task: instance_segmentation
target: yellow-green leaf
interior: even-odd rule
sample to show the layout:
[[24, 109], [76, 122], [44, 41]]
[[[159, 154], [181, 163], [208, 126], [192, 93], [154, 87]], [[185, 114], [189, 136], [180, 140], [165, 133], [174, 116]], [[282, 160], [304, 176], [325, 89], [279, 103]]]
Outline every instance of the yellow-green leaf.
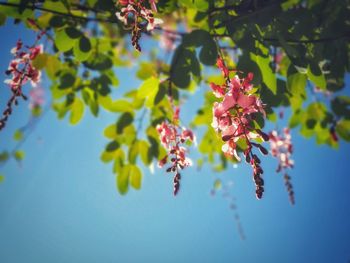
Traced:
[[77, 124], [82, 118], [84, 113], [84, 104], [82, 100], [80, 98], [76, 97], [75, 98], [71, 108], [70, 123], [73, 125]]
[[76, 41], [77, 40], [72, 39], [66, 34], [65, 30], [60, 30], [56, 32], [55, 40], [55, 44], [59, 51], [65, 52], [71, 49], [74, 45]]
[[154, 77], [150, 77], [145, 81], [143, 83], [139, 88], [137, 94], [138, 98], [145, 98], [151, 96], [155, 96], [156, 92], [157, 93], [159, 86], [159, 79], [158, 79]]
[[135, 165], [134, 165], [130, 168], [132, 168], [130, 171], [130, 184], [133, 188], [138, 190], [139, 189], [141, 188], [142, 176], [141, 170]]
[[16, 130], [13, 136], [13, 137], [15, 141], [19, 141], [23, 139], [23, 134], [21, 130]]
[[116, 132], [116, 124], [112, 124], [105, 128], [104, 132], [104, 136], [110, 139], [114, 139], [119, 135]]

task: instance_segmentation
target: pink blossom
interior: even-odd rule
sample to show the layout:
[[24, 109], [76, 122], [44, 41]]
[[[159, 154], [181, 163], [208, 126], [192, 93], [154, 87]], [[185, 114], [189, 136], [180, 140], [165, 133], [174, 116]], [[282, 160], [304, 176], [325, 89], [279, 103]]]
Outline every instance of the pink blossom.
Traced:
[[260, 160], [252, 151], [253, 147], [258, 148], [261, 153], [265, 155], [269, 152], [261, 145], [251, 141], [258, 138], [265, 140], [269, 139], [268, 135], [264, 133], [253, 125], [254, 118], [253, 114], [258, 113], [265, 117], [265, 113], [264, 106], [260, 98], [251, 92], [253, 86], [251, 82], [253, 79], [253, 73], [248, 73], [246, 77], [241, 79], [237, 74], [230, 79], [229, 72], [235, 70], [229, 70], [225, 65], [223, 59], [219, 57], [217, 60], [217, 65], [221, 71], [225, 79], [225, 84], [221, 85], [210, 83], [210, 86], [215, 96], [222, 101], [213, 103], [213, 120], [211, 125], [220, 136], [223, 142], [222, 151], [228, 157], [241, 161], [241, 159], [237, 151], [237, 144], [239, 140], [245, 141], [247, 148], [243, 151], [246, 161], [252, 166], [253, 172], [253, 177], [256, 187], [256, 197], [260, 199], [264, 191], [264, 182], [261, 176], [263, 171], [260, 165]]
[[278, 172], [282, 170], [283, 169], [289, 168], [293, 168], [294, 164], [294, 162], [291, 158], [291, 157], [293, 150], [293, 145], [292, 145], [290, 132], [288, 128], [284, 128], [283, 130], [283, 134], [281, 135], [275, 130], [273, 131], [269, 134], [270, 138], [269, 143], [270, 141], [271, 154], [279, 159], [279, 164], [277, 170]]
[[[37, 86], [41, 79], [41, 71], [35, 68], [33, 64], [33, 60], [43, 51], [43, 46], [34, 44], [32, 47], [24, 46], [21, 40], [18, 40], [15, 47], [11, 49], [11, 53], [15, 56], [10, 62], [6, 73], [10, 77], [4, 81], [10, 88], [12, 92], [12, 96], [7, 103], [7, 108], [3, 111], [3, 115], [0, 121], [0, 130], [4, 128], [7, 121], [8, 117], [12, 112], [12, 105], [18, 103], [18, 97], [22, 97], [24, 99], [28, 99], [23, 93], [22, 88], [29, 80], [33, 88]], [[40, 32], [37, 37], [35, 41], [39, 41], [44, 32]]]
[[36, 108], [37, 107], [41, 107], [45, 102], [44, 93], [44, 89], [41, 87], [39, 86], [32, 89], [31, 90], [29, 94], [29, 100], [30, 98], [29, 104], [29, 108], [32, 109]]
[[176, 35], [175, 35], [167, 30], [164, 30], [160, 36], [159, 43], [161, 48], [167, 51], [171, 51], [175, 49], [176, 45], [175, 46]]
[[293, 148], [290, 131], [288, 128], [284, 128], [282, 134], [275, 130], [269, 133], [270, 138], [270, 142], [271, 154], [278, 159], [278, 166], [275, 172], [280, 172], [285, 171], [284, 177], [285, 185], [286, 186], [291, 204], [294, 204], [295, 200], [294, 199], [294, 194], [293, 187], [291, 183], [291, 178], [286, 172], [286, 170], [294, 167], [294, 161], [290, 158], [293, 152]]
[[180, 176], [180, 170], [192, 165], [192, 161], [186, 155], [188, 150], [182, 145], [188, 141], [192, 142], [195, 141], [195, 137], [192, 131], [188, 129], [178, 126], [179, 118], [179, 108], [177, 107], [173, 110], [175, 111], [172, 123], [165, 121], [157, 125], [156, 129], [159, 135], [161, 143], [167, 151], [167, 155], [158, 162], [158, 166], [162, 167], [168, 163], [168, 159], [171, 162], [170, 167], [168, 167], [166, 171], [175, 173], [174, 180], [174, 195], [176, 195], [179, 190], [181, 174]]
[[120, 12], [115, 13], [116, 17], [125, 25], [129, 23], [128, 19], [129, 17], [132, 29], [132, 45], [139, 51], [141, 51], [141, 48], [139, 44], [139, 40], [141, 36], [142, 28], [145, 28], [144, 22], [146, 22], [146, 30], [151, 32], [154, 28], [163, 23], [162, 19], [155, 18], [153, 12], [157, 11], [155, 2], [154, 0], [150, 1], [151, 9], [149, 9], [144, 5], [143, 1], [122, 0], [118, 2], [122, 7]]

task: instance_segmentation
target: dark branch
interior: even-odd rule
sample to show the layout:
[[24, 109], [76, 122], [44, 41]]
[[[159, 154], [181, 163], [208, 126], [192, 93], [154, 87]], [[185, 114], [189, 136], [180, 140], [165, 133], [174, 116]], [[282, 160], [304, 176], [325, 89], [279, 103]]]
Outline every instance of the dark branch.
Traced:
[[[71, 18], [88, 22], [98, 22], [114, 24], [119, 24], [117, 18], [113, 19], [98, 17], [86, 17], [74, 15], [70, 13], [66, 13], [42, 7], [35, 5], [31, 3], [24, 4], [25, 9], [26, 8], [52, 13], [57, 15]], [[317, 43], [328, 42], [336, 40], [343, 38], [350, 38], [350, 32], [346, 32], [345, 34], [336, 36], [332, 36], [316, 39], [301, 40], [293, 39], [286, 39], [285, 42], [293, 44], [298, 44]], [[272, 4], [253, 12], [241, 15], [228, 20], [224, 21], [215, 27], [221, 27], [225, 25], [230, 22], [235, 22], [239, 20], [258, 13], [267, 9], [275, 5], [280, 2], [277, 1]], [[179, 32], [158, 27], [155, 29], [175, 35], [183, 36], [187, 34], [186, 32]], [[14, 3], [0, 2], [0, 5], [6, 6], [17, 7], [22, 7], [24, 5]], [[276, 38], [264, 38], [261, 40], [268, 42], [274, 43], [278, 43], [280, 41]], [[231, 37], [231, 35], [227, 34], [211, 34], [212, 37]], [[75, 6], [81, 10], [85, 10], [90, 9], [87, 7], [83, 7], [80, 5]], [[98, 13], [98, 10], [92, 10], [96, 13]]]

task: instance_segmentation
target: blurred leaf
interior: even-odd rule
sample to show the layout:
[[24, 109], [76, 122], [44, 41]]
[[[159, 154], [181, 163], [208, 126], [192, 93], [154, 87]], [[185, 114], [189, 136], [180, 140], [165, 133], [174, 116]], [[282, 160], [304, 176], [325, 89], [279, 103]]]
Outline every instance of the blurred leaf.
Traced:
[[222, 183], [220, 179], [216, 179], [214, 182], [214, 188], [216, 191], [221, 190], [222, 186]]
[[71, 107], [70, 123], [73, 125], [77, 124], [82, 118], [84, 113], [84, 104], [82, 100], [80, 98], [76, 97], [75, 97], [74, 101]]
[[132, 107], [131, 103], [126, 100], [121, 99], [112, 102], [109, 108], [112, 112], [118, 112], [133, 111], [133, 107]]
[[10, 157], [8, 152], [6, 151], [4, 151], [0, 153], [0, 163], [2, 163], [8, 160], [9, 158]]
[[71, 88], [74, 84], [76, 79], [75, 76], [70, 73], [65, 73], [65, 74], [61, 76], [60, 81], [60, 85], [57, 87], [60, 89], [66, 89]]
[[139, 149], [139, 153], [142, 161], [145, 165], [149, 165], [151, 162], [151, 160], [148, 155], [148, 151], [150, 146], [149, 145], [145, 140], [140, 140], [138, 143]]
[[331, 107], [333, 111], [336, 115], [341, 116], [348, 118], [350, 118], [350, 97], [344, 96], [336, 96], [331, 102]]
[[136, 139], [136, 141], [134, 141], [132, 145], [129, 147], [128, 158], [129, 163], [134, 164], [135, 164], [137, 159], [137, 155], [139, 154], [139, 143]]
[[142, 62], [139, 64], [139, 68], [136, 74], [137, 77], [142, 80], [145, 80], [151, 77], [156, 75], [157, 73], [154, 68], [153, 64], [151, 63]]
[[18, 129], [19, 130], [16, 130], [13, 136], [13, 137], [15, 141], [19, 141], [23, 139], [23, 135], [22, 131]]
[[141, 188], [142, 176], [141, 170], [135, 165], [133, 165], [131, 170], [130, 173], [130, 185], [135, 189], [139, 190]]
[[0, 26], [3, 26], [6, 22], [6, 15], [2, 13], [0, 13]]
[[109, 143], [106, 147], [106, 152], [113, 152], [117, 150], [120, 146], [118, 142], [117, 141], [113, 141]]
[[38, 54], [32, 62], [32, 64], [36, 69], [40, 70], [46, 67], [48, 58], [48, 55], [44, 53], [40, 53], [42, 54]]
[[117, 138], [118, 134], [117, 133], [117, 128], [116, 124], [111, 124], [113, 125], [109, 125], [106, 129], [105, 127], [104, 134], [104, 136], [110, 139], [114, 139]]
[[127, 165], [123, 167], [122, 167], [121, 171], [117, 174], [116, 179], [116, 183], [119, 193], [123, 195], [127, 193], [129, 185], [129, 181], [131, 165]]
[[122, 114], [117, 123], [117, 133], [120, 134], [123, 132], [124, 128], [132, 123], [134, 119], [133, 115], [130, 112], [126, 112]]
[[277, 94], [277, 83], [276, 76], [272, 70], [270, 66], [270, 62], [271, 60], [269, 56], [268, 55], [265, 57], [251, 53], [251, 55], [250, 56], [252, 60], [256, 62], [256, 63], [259, 67], [261, 72], [263, 81], [272, 93], [275, 95]]
[[139, 88], [137, 94], [138, 98], [145, 98], [154, 95], [158, 91], [159, 83], [159, 79], [158, 79], [154, 77], [151, 77], [149, 78], [143, 82], [143, 83]]
[[309, 66], [308, 70], [307, 71], [307, 75], [310, 81], [314, 83], [316, 87], [321, 88], [319, 89], [325, 90], [327, 85], [325, 76], [324, 76], [319, 68], [316, 69]]
[[117, 175], [116, 180], [118, 192], [123, 195], [127, 193], [129, 187], [129, 183], [134, 189], [138, 189], [137, 190], [141, 188], [142, 174], [140, 169], [135, 165], [128, 164], [124, 166], [123, 166], [121, 170]]
[[75, 42], [74, 48], [73, 50], [75, 58], [79, 61], [84, 61], [88, 59], [91, 54], [91, 43], [89, 39], [87, 37], [83, 36], [79, 39], [80, 40]]
[[25, 156], [25, 152], [21, 150], [18, 150], [13, 153], [13, 156], [17, 162], [18, 160], [19, 162], [23, 160]]
[[46, 68], [45, 68], [47, 73], [50, 78], [51, 79], [55, 79], [58, 72], [60, 71], [61, 67], [61, 63], [57, 57], [49, 55], [47, 58], [46, 64]]
[[76, 40], [72, 39], [67, 35], [65, 30], [58, 30], [57, 32], [56, 30], [55, 43], [56, 47], [62, 52], [65, 52], [74, 47], [75, 41]]
[[350, 141], [350, 120], [342, 120], [338, 122], [336, 126], [336, 131], [342, 139], [343, 139], [348, 142]]

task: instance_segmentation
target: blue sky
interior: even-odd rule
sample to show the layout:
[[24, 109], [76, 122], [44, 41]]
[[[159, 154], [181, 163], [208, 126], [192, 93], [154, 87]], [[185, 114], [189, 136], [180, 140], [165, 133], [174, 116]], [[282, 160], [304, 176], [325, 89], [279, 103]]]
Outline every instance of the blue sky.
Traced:
[[[58, 121], [55, 114], [51, 110], [38, 125], [23, 147], [27, 155], [20, 168], [14, 161], [8, 162], [0, 171], [7, 178], [0, 187], [0, 262], [349, 262], [350, 258], [350, 181], [348, 167], [350, 145], [341, 142], [339, 151], [323, 146], [317, 146], [313, 139], [307, 140], [301, 137], [295, 129], [292, 133], [295, 149], [294, 157], [296, 165], [291, 174], [296, 196], [296, 206], [290, 206], [281, 176], [275, 173], [276, 161], [271, 158], [264, 158], [266, 191], [262, 201], [256, 201], [250, 168], [243, 163], [238, 169], [230, 168], [224, 173], [216, 174], [207, 167], [199, 172], [193, 167], [183, 173], [181, 192], [175, 199], [172, 194], [172, 178], [162, 170], [156, 170], [155, 174], [145, 171], [141, 191], [131, 191], [124, 197], [117, 193], [111, 166], [103, 164], [98, 158], [107, 141], [103, 136], [104, 127], [116, 120], [112, 114], [103, 113], [97, 120], [87, 113], [80, 125], [70, 126], [67, 120]], [[240, 240], [232, 212], [223, 198], [210, 196], [209, 192], [216, 177], [226, 181], [235, 181], [231, 192], [236, 197], [240, 218], [246, 237], [244, 241]], [[0, 63], [0, 71], [4, 73], [11, 57], [9, 52], [19, 37], [30, 42], [33, 37], [31, 33], [9, 23], [0, 29], [2, 59]], [[22, 101], [14, 112], [5, 130], [0, 133], [0, 149], [10, 149], [16, 144], [11, 138], [15, 129], [23, 125], [28, 117], [28, 104]], [[122, 86], [131, 85], [138, 87], [131, 70], [117, 70]], [[2, 84], [0, 102], [3, 108], [9, 95], [6, 85]], [[183, 116], [193, 116], [196, 108], [184, 106]], [[189, 105], [200, 105], [201, 98], [193, 98]], [[0, 73], [3, 80], [6, 74]]]

